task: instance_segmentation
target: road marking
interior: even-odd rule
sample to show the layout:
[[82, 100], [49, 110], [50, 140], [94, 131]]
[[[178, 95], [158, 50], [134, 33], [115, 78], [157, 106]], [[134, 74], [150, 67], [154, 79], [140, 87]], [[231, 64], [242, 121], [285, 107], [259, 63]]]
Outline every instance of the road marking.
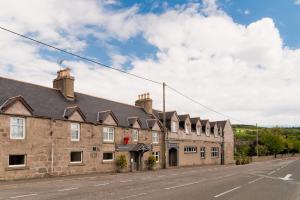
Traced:
[[158, 177], [160, 178], [161, 177], [165, 177], [167, 175], [159, 175]]
[[61, 192], [65, 191], [69, 191], [79, 189], [78, 187], [74, 187], [72, 188], [68, 188], [57, 190], [57, 191]]
[[252, 181], [248, 182], [248, 184], [251, 184], [260, 180], [264, 178], [265, 177], [261, 177], [259, 178], [258, 178]]
[[109, 183], [102, 183], [94, 185], [96, 187], [101, 186], [105, 186], [111, 184]]
[[128, 179], [130, 180], [122, 180], [119, 182], [124, 183], [131, 182], [133, 180]]
[[292, 180], [294, 179], [289, 178], [293, 175], [292, 174], [288, 174], [284, 177], [279, 179], [286, 181]]
[[29, 194], [17, 196], [10, 197], [10, 199], [14, 199], [26, 197], [39, 195], [35, 193], [32, 194]]
[[237, 186], [239, 187], [236, 187], [232, 189], [228, 190], [224, 192], [214, 196], [216, 198], [217, 198], [231, 192], [240, 188], [241, 188], [241, 186]]
[[171, 176], [175, 176], [179, 174], [173, 173], [175, 174], [170, 174]]
[[188, 186], [192, 185], [197, 184], [204, 181], [205, 180], [202, 180], [198, 181], [190, 183], [180, 185], [169, 187], [163, 189], [167, 190], [174, 189], [176, 188]]
[[270, 172], [269, 171], [268, 175], [274, 174], [276, 171], [275, 170]]
[[141, 194], [132, 195], [121, 198], [120, 199], [120, 200], [127, 199], [140, 196], [148, 194], [146, 193], [139, 193]]

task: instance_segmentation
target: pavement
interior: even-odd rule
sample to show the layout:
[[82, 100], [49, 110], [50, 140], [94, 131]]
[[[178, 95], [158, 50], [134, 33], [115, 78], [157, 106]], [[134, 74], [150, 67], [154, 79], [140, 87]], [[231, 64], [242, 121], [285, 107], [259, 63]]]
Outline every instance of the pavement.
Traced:
[[300, 158], [288, 158], [254, 163], [241, 166], [232, 165], [218, 166], [202, 166], [170, 169], [132, 173], [110, 174], [96, 174], [62, 177], [25, 180], [18, 181], [0, 182], [0, 200], [16, 199], [17, 200], [105, 200], [120, 200], [124, 199], [153, 200], [192, 200], [196, 199], [211, 200], [294, 200], [300, 200]]

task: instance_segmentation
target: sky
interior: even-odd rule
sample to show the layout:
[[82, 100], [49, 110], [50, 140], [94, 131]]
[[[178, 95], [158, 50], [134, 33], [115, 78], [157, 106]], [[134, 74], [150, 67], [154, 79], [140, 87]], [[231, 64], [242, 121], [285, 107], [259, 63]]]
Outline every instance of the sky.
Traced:
[[[151, 0], [138, 1], [128, 0], [124, 1], [108, 0], [67, 0], [63, 1], [55, 0], [30, 0], [26, 1], [4, 0], [0, 2], [1, 11], [0, 16], [0, 26], [7, 28], [77, 54], [93, 59], [104, 64], [161, 82], [165, 82], [172, 87], [203, 104], [226, 115], [222, 116], [188, 100], [167, 88], [166, 93], [166, 110], [175, 110], [180, 114], [188, 113], [192, 116], [199, 116], [203, 119], [221, 120], [230, 118], [232, 123], [258, 124], [262, 126], [300, 126], [300, 78], [300, 0], [294, 0], [175, 0], [171, 1]], [[75, 78], [75, 91], [129, 104], [134, 104], [138, 94], [149, 92], [153, 100], [154, 109], [162, 109], [162, 90], [161, 86], [90, 63], [36, 44], [0, 30], [0, 76], [7, 77], [50, 87], [57, 71], [62, 67], [70, 67]], [[62, 66], [58, 65], [58, 60], [64, 60]]]

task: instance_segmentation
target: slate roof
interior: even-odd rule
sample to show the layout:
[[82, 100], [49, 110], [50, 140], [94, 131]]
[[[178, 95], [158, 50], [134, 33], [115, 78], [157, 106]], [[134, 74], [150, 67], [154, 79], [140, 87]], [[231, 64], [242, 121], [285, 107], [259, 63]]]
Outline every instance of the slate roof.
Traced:
[[227, 122], [228, 121], [217, 121], [217, 123], [218, 127], [220, 127], [223, 131], [225, 127], [225, 126]]
[[202, 125], [202, 126], [206, 126], [206, 125], [209, 120], [200, 120], [200, 121]]
[[201, 124], [200, 117], [193, 117], [195, 118], [190, 118], [191, 122], [191, 129], [194, 131], [196, 131], [196, 126], [198, 121], [200, 121], [200, 125]]
[[180, 120], [181, 121], [185, 121], [189, 116], [189, 114], [185, 114], [181, 115], [178, 115], [178, 116]]
[[81, 116], [83, 119], [84, 120], [86, 119], [85, 115], [84, 115], [78, 106], [71, 106], [73, 107], [69, 107], [65, 108], [64, 112], [63, 117], [67, 119], [75, 112], [77, 111]]
[[97, 123], [98, 112], [110, 110], [114, 113], [118, 121], [118, 126], [128, 127], [128, 123], [127, 118], [133, 116], [137, 116], [141, 122], [141, 129], [148, 129], [146, 121], [148, 119], [152, 119], [152, 116], [146, 113], [143, 108], [113, 101], [88, 95], [80, 93], [75, 92], [75, 101], [70, 101], [66, 100], [59, 90], [14, 80], [2, 77], [0, 77], [0, 106], [10, 98], [21, 95], [30, 106], [33, 110], [33, 115], [40, 117], [46, 117], [58, 119], [64, 119], [63, 115], [64, 111], [67, 107], [78, 106], [86, 118], [86, 122]]

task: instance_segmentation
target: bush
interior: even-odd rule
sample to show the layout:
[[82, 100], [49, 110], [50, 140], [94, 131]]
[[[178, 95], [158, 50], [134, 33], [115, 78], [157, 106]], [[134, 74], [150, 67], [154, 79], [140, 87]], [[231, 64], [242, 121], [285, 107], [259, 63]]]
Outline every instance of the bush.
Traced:
[[156, 160], [154, 156], [152, 155], [151, 154], [148, 158], [148, 165], [150, 170], [153, 170], [156, 164]]
[[119, 155], [116, 159], [116, 165], [119, 171], [120, 170], [121, 170], [127, 167], [127, 161], [126, 156], [122, 154], [123, 155]]

